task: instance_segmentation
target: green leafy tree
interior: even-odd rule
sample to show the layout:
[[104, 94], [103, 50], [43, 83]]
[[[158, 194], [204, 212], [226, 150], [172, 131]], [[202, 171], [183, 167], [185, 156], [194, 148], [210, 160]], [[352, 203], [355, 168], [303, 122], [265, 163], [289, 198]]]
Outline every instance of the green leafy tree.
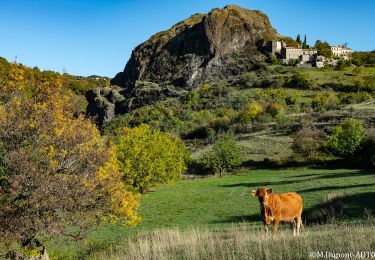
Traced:
[[333, 54], [330, 46], [327, 42], [323, 42], [319, 40], [317, 40], [315, 44], [315, 48], [317, 49], [317, 52], [319, 56], [323, 56], [329, 58], [331, 58]]
[[187, 168], [186, 164], [189, 158], [188, 152], [183, 142], [178, 138], [172, 136], [171, 134], [151, 129], [147, 124], [141, 124], [140, 127], [119, 129], [117, 132], [117, 158], [125, 183], [132, 186], [141, 193], [146, 192], [149, 188], [154, 187], [160, 184], [169, 183], [180, 179]]
[[342, 157], [349, 157], [353, 155], [355, 151], [359, 148], [363, 141], [365, 137], [365, 130], [361, 122], [354, 119], [348, 119], [341, 125], [335, 128], [332, 135], [327, 138], [325, 142], [325, 146], [328, 151], [333, 154]]
[[241, 164], [244, 158], [243, 152], [240, 147], [235, 140], [233, 134], [229, 133], [225, 133], [213, 146], [211, 150], [205, 153], [200, 160], [200, 163], [206, 167], [215, 170], [215, 172], [220, 174], [220, 176], [228, 169], [232, 167], [237, 166]]

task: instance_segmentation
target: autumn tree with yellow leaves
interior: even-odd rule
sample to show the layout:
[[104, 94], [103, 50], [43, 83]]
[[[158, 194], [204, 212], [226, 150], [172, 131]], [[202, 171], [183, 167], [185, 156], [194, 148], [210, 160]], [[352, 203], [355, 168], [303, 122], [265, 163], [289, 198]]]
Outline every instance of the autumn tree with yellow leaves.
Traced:
[[132, 186], [141, 193], [146, 192], [149, 188], [154, 187], [160, 184], [169, 183], [180, 179], [187, 168], [186, 163], [190, 157], [184, 143], [179, 138], [175, 137], [168, 133], [164, 133], [159, 130], [151, 129], [146, 123], [134, 128], [117, 129], [117, 157], [123, 177], [125, 183]]
[[69, 90], [62, 88], [61, 75], [51, 72], [42, 72], [37, 69], [30, 69], [21, 65], [2, 62], [0, 66], [0, 237], [6, 242], [18, 241], [24, 243], [35, 238], [42, 239], [54, 234], [64, 234], [78, 239], [82, 237], [86, 228], [101, 221], [121, 221], [125, 225], [135, 225], [139, 220], [136, 211], [139, 195], [130, 191], [123, 180], [123, 174], [119, 169], [115, 149], [108, 140], [103, 139], [93, 123], [82, 116], [74, 115], [74, 106], [71, 101], [72, 96]]

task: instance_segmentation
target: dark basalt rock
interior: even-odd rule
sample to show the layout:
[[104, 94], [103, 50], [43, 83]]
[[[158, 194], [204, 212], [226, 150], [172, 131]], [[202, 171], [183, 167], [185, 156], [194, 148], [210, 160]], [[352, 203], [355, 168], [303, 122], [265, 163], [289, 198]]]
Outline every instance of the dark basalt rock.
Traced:
[[275, 37], [276, 31], [272, 28], [267, 16], [259, 11], [252, 11], [231, 5], [221, 9], [214, 9], [207, 15], [197, 14], [175, 25], [167, 31], [158, 33], [135, 49], [123, 72], [118, 74], [110, 83], [126, 88], [133, 88], [137, 80], [162, 84], [166, 83], [185, 88], [196, 88], [204, 82], [237, 74], [249, 70], [263, 58], [259, 50], [265, 40], [269, 40]]
[[[251, 70], [264, 60], [261, 50], [266, 42], [276, 37], [276, 31], [272, 27], [267, 16], [259, 11], [252, 11], [231, 5], [221, 9], [214, 9], [208, 14], [196, 14], [165, 31], [157, 33], [148, 40], [134, 49], [130, 59], [126, 65], [124, 71], [119, 73], [111, 80], [111, 84], [119, 86], [110, 90], [94, 90], [86, 94], [89, 104], [88, 114], [96, 115], [100, 124], [110, 121], [114, 114], [125, 113], [135, 108], [151, 103], [169, 96], [179, 95], [185, 90], [197, 88], [205, 82], [226, 78]], [[122, 99], [116, 95], [122, 95]]]

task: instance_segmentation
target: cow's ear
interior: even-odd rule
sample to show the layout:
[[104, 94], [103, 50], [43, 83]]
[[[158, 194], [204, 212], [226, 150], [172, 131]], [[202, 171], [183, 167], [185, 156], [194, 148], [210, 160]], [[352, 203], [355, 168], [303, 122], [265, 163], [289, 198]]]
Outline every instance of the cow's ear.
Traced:
[[255, 191], [251, 191], [251, 193], [255, 198], [257, 196], [257, 192]]
[[267, 194], [271, 194], [272, 193], [272, 189], [267, 189]]

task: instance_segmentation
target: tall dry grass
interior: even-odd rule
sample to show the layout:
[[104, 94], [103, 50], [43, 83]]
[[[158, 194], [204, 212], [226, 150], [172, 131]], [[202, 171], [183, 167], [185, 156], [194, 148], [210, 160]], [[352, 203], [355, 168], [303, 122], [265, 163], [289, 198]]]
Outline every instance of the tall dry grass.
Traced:
[[140, 233], [136, 237], [127, 240], [116, 247], [90, 257], [97, 260], [110, 259], [231, 259], [309, 259], [311, 252], [321, 252], [344, 253], [363, 251], [375, 251], [375, 222], [373, 217], [369, 217], [358, 224], [332, 224], [311, 226], [304, 229], [300, 237], [293, 237], [291, 231], [286, 226], [278, 233], [275, 239], [265, 236], [261, 228], [244, 225], [238, 225], [226, 230], [216, 231], [198, 228], [184, 231], [177, 229], [164, 229]]

